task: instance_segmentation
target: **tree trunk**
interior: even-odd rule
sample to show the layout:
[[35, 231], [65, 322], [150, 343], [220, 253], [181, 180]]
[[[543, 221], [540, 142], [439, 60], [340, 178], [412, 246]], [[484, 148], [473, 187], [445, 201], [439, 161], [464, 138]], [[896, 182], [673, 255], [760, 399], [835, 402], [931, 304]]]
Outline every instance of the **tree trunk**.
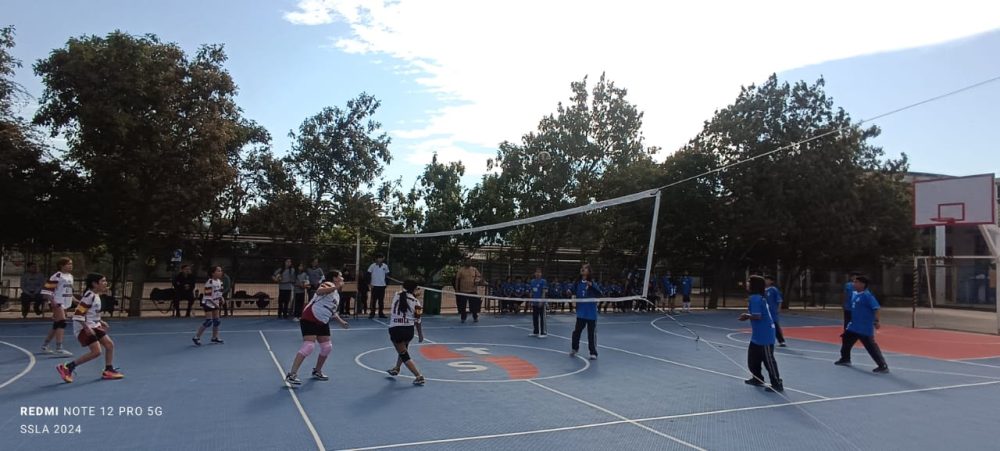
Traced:
[[796, 288], [803, 269], [798, 266], [793, 266], [790, 270], [785, 273], [783, 279], [778, 281], [779, 287], [782, 291], [785, 302], [783, 302], [783, 308], [785, 309], [789, 308], [793, 301], [798, 301], [800, 298], [797, 293]]
[[727, 269], [725, 264], [720, 264], [718, 267], [712, 270], [713, 275], [711, 291], [708, 303], [708, 309], [717, 309], [720, 294], [724, 294], [724, 290], [726, 289], [726, 278], [725, 276]]
[[148, 251], [138, 251], [136, 260], [134, 262], [132, 291], [129, 300], [129, 317], [137, 317], [141, 316], [141, 305], [143, 294], [144, 284], [147, 277], [146, 261], [148, 257]]

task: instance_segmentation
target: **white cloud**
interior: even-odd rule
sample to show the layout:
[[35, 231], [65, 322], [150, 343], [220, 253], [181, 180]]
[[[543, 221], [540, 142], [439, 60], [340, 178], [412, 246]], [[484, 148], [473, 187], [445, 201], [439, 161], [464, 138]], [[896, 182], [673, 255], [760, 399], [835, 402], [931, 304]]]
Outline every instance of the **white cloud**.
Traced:
[[301, 0], [298, 4], [299, 11], [285, 13], [284, 18], [293, 24], [308, 25], [318, 25], [332, 23], [335, 18], [330, 14], [331, 10], [325, 1], [321, 0]]
[[932, 44], [1000, 28], [1000, 3], [962, 0], [945, 3], [920, 1], [905, 3], [849, 0], [833, 3], [784, 0], [767, 2], [711, 1], [671, 3], [640, 0], [598, 1], [563, 0], [491, 2], [460, 0], [302, 0], [298, 11], [286, 14], [287, 21], [303, 24], [321, 24], [339, 20], [349, 25], [352, 34], [335, 38], [335, 46], [348, 53], [386, 55], [409, 63], [400, 72], [451, 103], [432, 112], [429, 120], [418, 128], [393, 131], [397, 137], [420, 140], [407, 160], [427, 162], [434, 147], [443, 159], [476, 157], [466, 148], [494, 148], [502, 140], [516, 140], [569, 96], [569, 83], [588, 75], [593, 82], [603, 71], [619, 86], [629, 89], [629, 98], [645, 112], [644, 131], [648, 144], [674, 150], [699, 131], [703, 121], [734, 98], [740, 86], [762, 80], [770, 73], [847, 57]]

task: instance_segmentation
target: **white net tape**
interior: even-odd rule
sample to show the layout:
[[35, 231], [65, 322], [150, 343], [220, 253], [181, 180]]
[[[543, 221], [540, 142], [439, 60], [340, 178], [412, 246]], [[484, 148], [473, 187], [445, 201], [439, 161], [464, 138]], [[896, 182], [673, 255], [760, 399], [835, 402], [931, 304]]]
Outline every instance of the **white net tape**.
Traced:
[[390, 238], [418, 238], [441, 237], [482, 232], [524, 225], [591, 211], [651, 198], [658, 193], [659, 189], [652, 189], [629, 195], [597, 202], [582, 206], [532, 217], [477, 227], [447, 231], [432, 232], [411, 234], [390, 234]]

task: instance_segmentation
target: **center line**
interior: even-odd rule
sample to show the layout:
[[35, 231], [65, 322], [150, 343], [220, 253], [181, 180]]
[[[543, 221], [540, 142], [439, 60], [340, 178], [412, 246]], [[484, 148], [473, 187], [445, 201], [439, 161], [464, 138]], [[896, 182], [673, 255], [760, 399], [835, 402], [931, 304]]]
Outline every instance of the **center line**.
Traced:
[[705, 451], [705, 449], [654, 429], [639, 423], [624, 416], [597, 405], [557, 390], [541, 384], [532, 380], [527, 380], [526, 382], [577, 402], [581, 403], [617, 418], [628, 423], [680, 444], [696, 450]]
[[[302, 418], [311, 434], [319, 451], [325, 451], [326, 449], [321, 440], [314, 426], [302, 406], [293, 388], [286, 382], [284, 382]], [[271, 348], [265, 336], [262, 331], [258, 331], [270, 355], [276, 366], [280, 376], [284, 380], [285, 376], [284, 371], [281, 366]]]

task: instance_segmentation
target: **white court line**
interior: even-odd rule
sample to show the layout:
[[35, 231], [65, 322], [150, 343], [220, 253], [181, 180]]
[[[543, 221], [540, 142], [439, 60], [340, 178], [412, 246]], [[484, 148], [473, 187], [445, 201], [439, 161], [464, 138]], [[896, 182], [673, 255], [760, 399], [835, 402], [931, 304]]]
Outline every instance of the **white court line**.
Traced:
[[[893, 366], [893, 370], [927, 373], [932, 374], [960, 376], [984, 379], [996, 380], [1000, 380], [1000, 377], [943, 371], [921, 369]], [[790, 351], [775, 352], [777, 354], [786, 357], [796, 358], [827, 362], [830, 362], [830, 359], [800, 355]], [[698, 339], [704, 342], [722, 347], [726, 347], [738, 349], [743, 349], [743, 347], [726, 343], [716, 342], [702, 338]], [[668, 334], [691, 340], [696, 340], [692, 337], [664, 330], [652, 323], [650, 323], [653, 327], [662, 332]], [[796, 350], [800, 351], [822, 353], [829, 353], [839, 355], [839, 352]], [[728, 339], [741, 343], [745, 342], [741, 340], [737, 341], [731, 336], [738, 333], [727, 334]]]
[[462, 437], [414, 442], [374, 446], [370, 447], [350, 448], [343, 449], [337, 451], [364, 451], [393, 448], [428, 445], [492, 439], [496, 438], [513, 437], [564, 431], [577, 430], [629, 423], [626, 421], [612, 421], [610, 422], [598, 423], [574, 426], [561, 427], [518, 432]]
[[526, 381], [531, 384], [585, 405], [620, 419], [628, 423], [690, 448], [701, 451], [708, 451], [703, 448], [677, 438], [631, 420], [624, 416], [602, 407], [560, 391], [531, 380]]
[[1000, 381], [987, 382], [935, 387], [898, 391], [866, 394], [774, 404], [680, 414], [629, 420], [614, 421], [573, 426], [506, 433], [463, 437], [384, 445], [353, 449], [358, 451], [449, 443], [531, 435], [602, 427], [623, 424], [700, 417], [759, 410], [774, 409], [799, 405], [832, 402], [838, 401], [902, 395], [916, 393], [928, 392], [1000, 384]]
[[[687, 364], [662, 358], [639, 353], [623, 349], [599, 344], [598, 347], [625, 353], [678, 366], [736, 379], [743, 381], [744, 377]], [[821, 399], [827, 399], [827, 397], [820, 395], [792, 388], [785, 386], [785, 390], [791, 391]], [[569, 338], [562, 336], [549, 333], [549, 336], [570, 340]], [[512, 326], [521, 329], [528, 330], [527, 328]]]
[[4, 341], [0, 341], [0, 343], [14, 348], [24, 353], [28, 356], [29, 360], [28, 366], [19, 373], [11, 378], [0, 385], [0, 389], [1, 389], [11, 384], [25, 375], [32, 370], [36, 363], [36, 359], [33, 354], [29, 351], [23, 348], [13, 344]]
[[983, 382], [945, 386], [885, 392], [834, 397], [822, 399], [806, 400], [776, 404], [717, 410], [713, 411], [699, 412], [638, 419], [633, 420], [639, 422], [655, 421], [684, 418], [688, 418], [712, 415], [777, 408], [838, 401], [881, 397], [955, 389], [973, 387], [995, 385], [1000, 384], [1000, 381], [991, 381], [987, 382]]
[[[524, 323], [517, 323], [515, 324], [503, 324], [487, 325], [465, 326], [458, 325], [450, 326], [425, 326], [423, 330], [471, 330], [487, 328], [507, 328], [521, 325]], [[153, 332], [116, 332], [114, 336], [149, 336], [172, 335], [191, 335], [193, 330]], [[300, 328], [289, 328], [285, 329], [226, 329], [225, 333], [256, 333], [259, 331], [270, 333], [275, 332], [291, 332], [300, 333]], [[353, 326], [349, 329], [336, 329], [335, 332], [368, 331], [374, 330], [378, 331], [385, 330], [385, 327], [355, 327]], [[30, 335], [0, 335], [0, 339], [31, 338], [38, 338], [37, 334]], [[637, 321], [635, 322], [601, 323], [604, 324], [642, 324], [646, 321]], [[387, 327], [387, 324], [380, 322], [380, 324]], [[0, 325], [7, 324], [0, 321]]]
[[316, 430], [302, 406], [293, 388], [288, 383], [284, 381], [285, 377], [284, 371], [272, 350], [262, 330], [258, 331], [270, 355], [276, 366], [282, 380], [293, 400], [300, 414], [312, 436], [319, 451], [325, 451], [326, 449]]
[[995, 368], [1000, 369], [1000, 366], [985, 364], [964, 360], [948, 360], [948, 362], [974, 366], [981, 367]]

